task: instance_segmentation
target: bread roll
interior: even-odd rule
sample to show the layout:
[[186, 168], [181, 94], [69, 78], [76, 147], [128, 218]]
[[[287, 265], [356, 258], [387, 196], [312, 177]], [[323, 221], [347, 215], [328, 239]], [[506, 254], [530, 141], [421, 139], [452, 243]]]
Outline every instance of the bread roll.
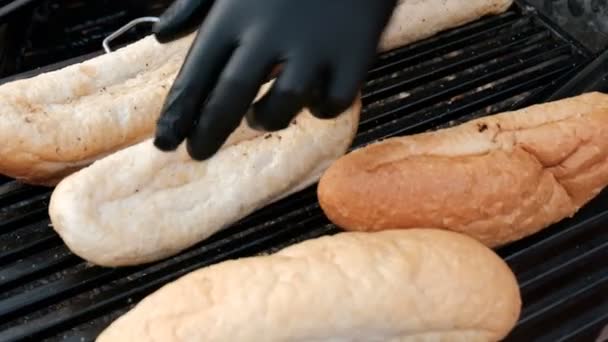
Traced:
[[[109, 54], [100, 56], [75, 65], [27, 79], [15, 81], [0, 86], [0, 135], [4, 138], [0, 147], [0, 173], [28, 183], [51, 186], [67, 175], [111, 153], [151, 137], [164, 100], [189, 48], [193, 38], [193, 34], [184, 38], [162, 46], [151, 36]], [[501, 12], [507, 9], [513, 0], [437, 0], [413, 1], [409, 0], [400, 2], [382, 38], [380, 50], [392, 49], [432, 35], [440, 31], [472, 21], [482, 16]]]
[[[288, 128], [271, 134], [251, 130], [244, 120], [218, 153], [204, 162], [191, 160], [183, 143], [177, 151], [168, 153], [157, 150], [151, 140], [126, 148], [98, 161], [62, 180], [51, 196], [49, 214], [54, 228], [73, 253], [95, 264], [105, 266], [125, 266], [154, 261], [176, 254], [260, 208], [315, 183], [326, 168], [347, 151], [356, 133], [361, 106], [359, 98], [348, 110], [335, 119], [327, 120], [318, 119], [306, 111], [301, 112]], [[257, 96], [261, 96], [270, 88], [268, 83]]]
[[579, 96], [474, 120], [455, 127], [410, 136], [398, 137], [375, 143], [346, 155], [329, 168], [319, 181], [318, 196], [322, 209], [333, 222], [346, 230], [363, 231], [376, 231], [384, 229], [426, 227], [449, 229], [467, 234], [492, 247], [497, 247], [530, 235], [573, 214], [601, 191], [608, 183], [608, 94], [588, 93]]
[[135, 308], [112, 323], [98, 338], [97, 342], [143, 341], [181, 342], [192, 341], [273, 341], [359, 341], [363, 342], [418, 341], [444, 341], [481, 342], [498, 341], [505, 337], [515, 325], [520, 313], [521, 301], [517, 281], [508, 266], [492, 251], [473, 239], [460, 234], [438, 230], [413, 229], [408, 231], [387, 231], [375, 233], [346, 233], [306, 241], [270, 255], [228, 261], [195, 271], [163, 287], [137, 304]]
[[162, 46], [152, 37], [148, 37], [125, 48], [55, 71], [5, 84], [0, 87], [0, 136], [4, 137], [0, 148], [0, 173], [31, 184], [44, 185], [54, 185], [65, 176], [119, 149], [139, 142], [151, 136], [166, 95], [187, 51], [190, 37]]

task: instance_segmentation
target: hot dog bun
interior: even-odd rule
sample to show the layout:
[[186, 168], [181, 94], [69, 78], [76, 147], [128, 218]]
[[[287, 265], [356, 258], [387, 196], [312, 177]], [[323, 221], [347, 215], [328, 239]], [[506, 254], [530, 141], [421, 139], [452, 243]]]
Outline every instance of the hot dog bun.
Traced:
[[376, 233], [346, 233], [306, 241], [270, 255], [228, 261], [195, 271], [163, 287], [143, 300], [133, 309], [110, 325], [98, 338], [97, 342], [143, 341], [181, 342], [190, 341], [363, 341], [367, 342], [412, 341], [444, 341], [481, 342], [498, 341], [505, 337], [517, 322], [520, 313], [521, 301], [517, 282], [511, 270], [497, 255], [477, 241], [460, 234], [438, 230], [413, 229], [408, 231], [388, 231]]
[[[184, 144], [175, 152], [168, 153], [157, 150], [150, 140], [124, 149], [98, 161], [62, 180], [51, 196], [49, 214], [54, 228], [70, 249], [76, 254], [92, 263], [104, 266], [123, 266], [155, 261], [178, 253], [264, 206], [315, 183], [326, 168], [347, 151], [356, 133], [361, 106], [359, 98], [350, 108], [337, 118], [329, 120], [317, 119], [307, 111], [301, 112], [287, 129], [270, 134], [251, 130], [244, 120], [217, 154], [203, 162], [193, 161], [187, 153]], [[258, 97], [270, 89], [268, 84], [263, 87]]]
[[[151, 36], [109, 54], [100, 56], [59, 70], [8, 83], [0, 86], [0, 135], [3, 139], [0, 149], [0, 173], [28, 183], [52, 186], [64, 177], [95, 161], [123, 148], [138, 143], [151, 137], [164, 100], [193, 40], [194, 33], [177, 41], [161, 45]], [[483, 16], [503, 12], [511, 5], [512, 0], [411, 0], [399, 2], [392, 18], [383, 35], [379, 50], [388, 50], [428, 37], [438, 32], [467, 23]]]
[[458, 126], [412, 136], [398, 137], [375, 143], [346, 155], [329, 168], [320, 181], [317, 193], [322, 209], [333, 222], [346, 230], [365, 231], [376, 231], [385, 229], [425, 227], [449, 229], [473, 236], [489, 246], [496, 247], [523, 238], [573, 214], [601, 191], [608, 183], [608, 94], [589, 93], [583, 95], [475, 120]]

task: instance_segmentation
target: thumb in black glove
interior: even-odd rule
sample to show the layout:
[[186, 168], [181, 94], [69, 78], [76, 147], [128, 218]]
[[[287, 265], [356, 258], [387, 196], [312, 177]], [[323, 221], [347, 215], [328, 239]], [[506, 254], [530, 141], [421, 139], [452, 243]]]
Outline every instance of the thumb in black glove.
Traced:
[[376, 52], [378, 42], [397, 0], [308, 0], [304, 1], [282, 0], [177, 0], [163, 15], [153, 29], [159, 42], [171, 41], [199, 29], [185, 61], [168, 95], [157, 126], [155, 145], [162, 150], [175, 150], [186, 138], [188, 152], [193, 159], [202, 160], [211, 157], [237, 127], [273, 68], [282, 65], [282, 71], [270, 90], [254, 106], [253, 115], [247, 117], [248, 123], [254, 127], [272, 131], [285, 128], [297, 113], [307, 106], [319, 118], [332, 118], [344, 111], [352, 104]]

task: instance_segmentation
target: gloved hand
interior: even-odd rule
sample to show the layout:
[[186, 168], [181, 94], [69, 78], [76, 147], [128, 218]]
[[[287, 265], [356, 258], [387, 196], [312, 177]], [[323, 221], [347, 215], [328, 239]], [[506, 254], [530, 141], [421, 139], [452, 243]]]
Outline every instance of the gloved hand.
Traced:
[[211, 157], [238, 126], [273, 68], [280, 64], [282, 70], [269, 92], [254, 105], [252, 115], [247, 116], [248, 124], [255, 128], [271, 131], [285, 128], [297, 113], [307, 106], [316, 117], [332, 118], [344, 111], [352, 104], [376, 52], [378, 42], [398, 0], [178, 0], [162, 16], [152, 30], [160, 42], [167, 42], [181, 37], [198, 29], [197, 35], [184, 63], [168, 95], [157, 126], [155, 145], [163, 151], [175, 150], [186, 138], [188, 152], [193, 159], [202, 160]]

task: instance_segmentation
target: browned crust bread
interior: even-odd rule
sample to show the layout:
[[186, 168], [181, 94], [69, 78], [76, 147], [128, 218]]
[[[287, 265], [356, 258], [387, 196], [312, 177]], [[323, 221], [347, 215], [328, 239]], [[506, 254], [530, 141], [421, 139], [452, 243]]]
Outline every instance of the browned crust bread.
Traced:
[[320, 180], [318, 195], [321, 206], [329, 218], [339, 226], [348, 230], [371, 231], [396, 228], [428, 227], [448, 229], [468, 234], [491, 246], [499, 246], [530, 235], [554, 223], [572, 215], [602, 190], [608, 183], [608, 94], [589, 93], [583, 95], [475, 120], [452, 128], [410, 136], [393, 138], [370, 145], [346, 155], [329, 168]]

